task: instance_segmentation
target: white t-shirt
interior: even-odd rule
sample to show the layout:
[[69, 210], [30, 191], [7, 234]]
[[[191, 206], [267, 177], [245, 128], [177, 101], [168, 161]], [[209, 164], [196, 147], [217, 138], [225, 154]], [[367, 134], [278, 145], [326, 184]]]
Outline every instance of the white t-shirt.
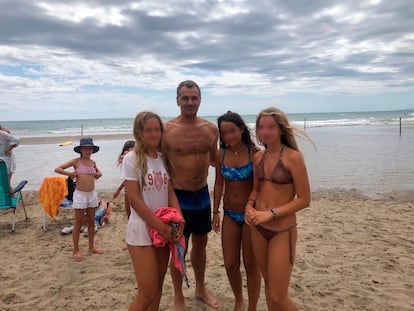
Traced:
[[[150, 210], [154, 211], [159, 208], [168, 206], [168, 186], [169, 178], [160, 154], [159, 152], [156, 159], [146, 156], [147, 164], [147, 172], [145, 175], [143, 183], [140, 187], [141, 191], [140, 195]], [[147, 224], [132, 207], [131, 209], [131, 214], [128, 221], [126, 236], [126, 241], [127, 245], [142, 246], [152, 245], [152, 241], [149, 235], [149, 229]], [[136, 152], [130, 152], [124, 156], [121, 166], [121, 180], [130, 180], [137, 181], [141, 184], [142, 180], [141, 173], [137, 173], [135, 168], [136, 158]]]

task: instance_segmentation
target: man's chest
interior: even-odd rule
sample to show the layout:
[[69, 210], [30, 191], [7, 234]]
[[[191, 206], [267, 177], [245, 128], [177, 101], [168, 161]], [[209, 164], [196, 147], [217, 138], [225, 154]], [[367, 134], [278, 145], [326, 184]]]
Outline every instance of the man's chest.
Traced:
[[187, 130], [185, 131], [174, 131], [170, 132], [166, 138], [168, 149], [180, 154], [199, 153], [208, 153], [210, 150], [214, 140], [211, 136], [207, 131], [197, 130]]

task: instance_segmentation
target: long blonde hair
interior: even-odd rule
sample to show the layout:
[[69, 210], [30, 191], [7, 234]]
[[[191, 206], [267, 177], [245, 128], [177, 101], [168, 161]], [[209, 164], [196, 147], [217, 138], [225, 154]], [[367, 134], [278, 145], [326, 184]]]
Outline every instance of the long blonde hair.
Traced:
[[135, 167], [137, 175], [141, 175], [142, 181], [147, 172], [147, 168], [146, 153], [148, 147], [145, 143], [143, 139], [143, 134], [144, 126], [146, 121], [153, 118], [159, 121], [161, 130], [161, 138], [160, 143], [158, 146], [157, 151], [161, 152], [163, 161], [169, 175], [171, 171], [169, 162], [166, 156], [167, 152], [165, 143], [164, 142], [164, 128], [163, 123], [160, 117], [156, 114], [152, 112], [146, 111], [142, 111], [137, 114], [134, 120], [133, 129], [133, 133], [135, 140], [134, 152], [136, 153], [136, 160]]
[[285, 113], [279, 109], [274, 107], [268, 107], [270, 108], [263, 109], [258, 115], [256, 119], [256, 136], [259, 143], [263, 145], [267, 148], [266, 144], [262, 143], [259, 138], [258, 133], [259, 123], [262, 117], [267, 116], [271, 116], [279, 126], [282, 132], [281, 139], [282, 144], [283, 144], [299, 152], [300, 152], [296, 141], [295, 136], [297, 136], [308, 141], [313, 144], [312, 140], [309, 137], [306, 133], [301, 130], [291, 126]]

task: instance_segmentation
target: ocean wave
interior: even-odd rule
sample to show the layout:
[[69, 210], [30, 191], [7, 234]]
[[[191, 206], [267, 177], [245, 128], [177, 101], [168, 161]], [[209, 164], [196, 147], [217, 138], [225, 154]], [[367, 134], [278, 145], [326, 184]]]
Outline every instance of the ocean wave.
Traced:
[[[132, 119], [104, 119], [100, 120], [70, 120], [38, 121], [22, 121], [6, 122], [6, 127], [10, 128], [14, 135], [21, 137], [43, 137], [66, 136], [119, 134], [132, 133]], [[330, 113], [291, 114], [287, 116], [291, 122], [295, 126], [299, 128], [338, 127], [351, 126], [397, 126], [400, 122], [400, 117], [402, 125], [414, 126], [414, 112], [398, 111], [392, 111], [388, 112]], [[250, 129], [255, 130], [256, 115], [241, 115]], [[217, 120], [216, 117], [210, 116], [205, 118], [216, 125]]]
[[88, 128], [83, 130], [78, 128], [67, 129], [59, 130], [54, 130], [48, 132], [53, 136], [72, 136], [83, 134], [83, 135], [92, 134], [123, 134], [132, 132], [131, 128], [109, 127], [96, 127], [92, 128]]

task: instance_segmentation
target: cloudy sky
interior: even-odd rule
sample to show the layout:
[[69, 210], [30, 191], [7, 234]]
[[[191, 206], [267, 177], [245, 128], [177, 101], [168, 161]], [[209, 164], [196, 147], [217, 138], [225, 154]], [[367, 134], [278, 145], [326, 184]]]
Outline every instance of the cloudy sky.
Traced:
[[175, 89], [180, 80], [191, 79], [197, 81], [202, 89], [201, 115], [218, 115], [230, 110], [245, 114], [254, 114], [267, 106], [276, 106], [290, 113], [328, 112], [374, 110], [389, 110], [414, 108], [414, 6], [412, 0], [330, 1], [320, 0], [211, 0], [125, 1], [121, 0], [49, 1], [0, 0], [0, 120], [20, 120], [131, 117], [141, 110], [150, 109], [164, 116], [173, 116], [180, 113], [175, 101]]

